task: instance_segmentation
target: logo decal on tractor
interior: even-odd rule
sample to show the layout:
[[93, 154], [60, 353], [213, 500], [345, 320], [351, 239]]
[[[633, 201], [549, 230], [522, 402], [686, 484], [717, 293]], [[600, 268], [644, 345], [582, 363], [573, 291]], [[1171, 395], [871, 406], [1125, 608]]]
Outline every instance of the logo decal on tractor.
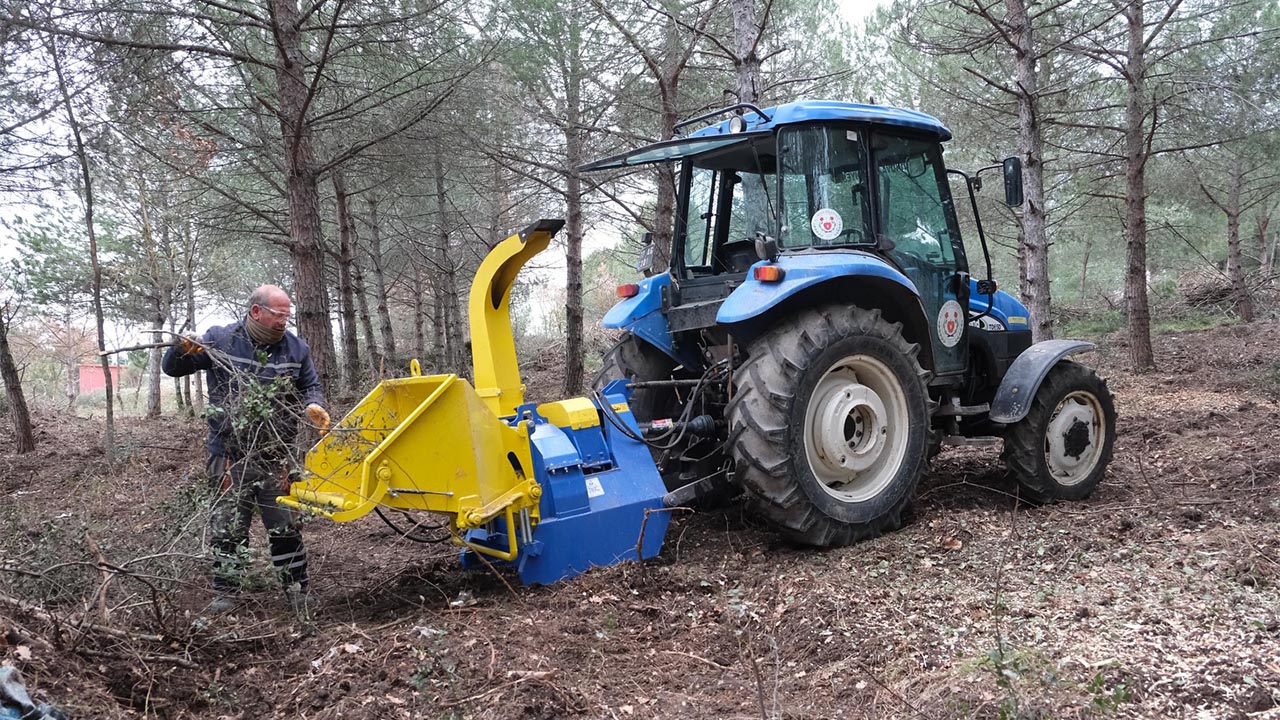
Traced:
[[813, 233], [818, 239], [826, 241], [833, 240], [839, 236], [844, 228], [842, 218], [838, 212], [830, 208], [822, 208], [813, 215], [811, 221], [811, 228]]
[[949, 300], [941, 306], [938, 316], [937, 327], [937, 334], [942, 345], [948, 348], [954, 347], [959, 341], [962, 335], [964, 326], [963, 320], [964, 310], [956, 300]]

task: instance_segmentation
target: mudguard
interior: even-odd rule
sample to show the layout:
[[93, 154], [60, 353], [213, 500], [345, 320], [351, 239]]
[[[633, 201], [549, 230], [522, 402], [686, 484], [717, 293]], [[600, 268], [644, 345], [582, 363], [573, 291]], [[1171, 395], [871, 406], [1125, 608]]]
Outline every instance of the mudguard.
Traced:
[[886, 279], [901, 285], [918, 298], [920, 293], [910, 279], [882, 259], [870, 254], [856, 251], [840, 252], [827, 251], [819, 253], [780, 256], [775, 263], [786, 272], [782, 281], [765, 283], [754, 279], [754, 267], [770, 264], [764, 261], [754, 264], [744, 283], [732, 292], [719, 308], [716, 319], [718, 324], [725, 325], [744, 322], [761, 315], [787, 298], [805, 289], [833, 279], [860, 276], [870, 276]]
[[1026, 307], [1012, 295], [1003, 291], [996, 291], [993, 298], [987, 295], [978, 295], [977, 280], [970, 278], [970, 288], [969, 309], [971, 313], [989, 312], [990, 316], [1003, 325], [1006, 330], [1024, 330], [1029, 329], [1029, 313]]
[[1010, 424], [1020, 421], [1028, 414], [1032, 400], [1050, 369], [1065, 356], [1095, 348], [1093, 343], [1075, 340], [1048, 340], [1034, 344], [1016, 358], [1003, 379], [992, 402], [989, 417], [992, 422]]
[[670, 273], [662, 273], [639, 281], [639, 291], [635, 296], [624, 299], [609, 309], [602, 321], [602, 327], [612, 329], [626, 329], [682, 364], [696, 363], [696, 359], [684, 357], [675, 348], [666, 316], [662, 311], [664, 289], [671, 285]]

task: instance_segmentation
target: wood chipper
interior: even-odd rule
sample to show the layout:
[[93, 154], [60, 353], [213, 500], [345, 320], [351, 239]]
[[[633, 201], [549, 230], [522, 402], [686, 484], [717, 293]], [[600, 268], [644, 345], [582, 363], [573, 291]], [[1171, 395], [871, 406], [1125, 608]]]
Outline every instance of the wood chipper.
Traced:
[[626, 381], [618, 381], [587, 397], [526, 405], [510, 326], [510, 294], [517, 274], [528, 260], [543, 250], [565, 221], [543, 219], [497, 245], [483, 261], [474, 280], [469, 301], [475, 386], [454, 374], [422, 375], [415, 360], [410, 377], [383, 381], [306, 454], [304, 475], [279, 502], [341, 522], [358, 519], [378, 508], [432, 512], [446, 516], [465, 565], [477, 562], [476, 554], [517, 567], [522, 582], [549, 584], [592, 568], [659, 554], [670, 518], [661, 510], [666, 489], [629, 407]]

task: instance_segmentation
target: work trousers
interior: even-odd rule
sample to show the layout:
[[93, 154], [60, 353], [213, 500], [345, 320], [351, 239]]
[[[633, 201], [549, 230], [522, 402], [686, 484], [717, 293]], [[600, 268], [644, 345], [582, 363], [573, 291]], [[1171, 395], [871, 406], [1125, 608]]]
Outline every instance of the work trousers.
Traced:
[[305, 591], [308, 581], [306, 550], [293, 513], [277, 504], [276, 498], [286, 492], [283, 464], [233, 460], [216, 455], [210, 457], [207, 470], [211, 485], [216, 494], [210, 520], [213, 560], [213, 586], [219, 591], [233, 591], [239, 588], [247, 566], [249, 530], [254, 512], [260, 514], [267, 533], [272, 562], [286, 587], [298, 583]]

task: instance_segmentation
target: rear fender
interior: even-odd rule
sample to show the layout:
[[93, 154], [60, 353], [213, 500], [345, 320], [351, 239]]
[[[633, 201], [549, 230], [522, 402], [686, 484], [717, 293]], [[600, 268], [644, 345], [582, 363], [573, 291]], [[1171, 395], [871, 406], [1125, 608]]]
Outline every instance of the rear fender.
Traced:
[[1010, 424], [1020, 421], [1028, 414], [1032, 400], [1042, 382], [1054, 365], [1068, 355], [1093, 349], [1095, 344], [1083, 341], [1061, 339], [1042, 341], [1033, 345], [1017, 357], [1003, 379], [991, 403], [990, 420], [997, 423]]
[[749, 342], [776, 324], [806, 308], [829, 304], [848, 304], [870, 309], [879, 309], [888, 321], [902, 323], [904, 339], [920, 345], [919, 361], [927, 369], [932, 369], [933, 363], [930, 335], [918, 291], [909, 278], [880, 258], [866, 253], [850, 251], [781, 256], [776, 262], [785, 272], [782, 282], [764, 283], [753, 279], [753, 272], [748, 272], [746, 281], [732, 292], [720, 307], [716, 321], [741, 342]]
[[603, 328], [627, 330], [672, 358], [677, 362], [692, 367], [697, 367], [697, 355], [683, 352], [676, 348], [666, 316], [663, 312], [663, 294], [671, 284], [671, 274], [663, 273], [639, 281], [639, 291], [635, 296], [624, 299], [612, 307], [605, 315], [601, 323]]

